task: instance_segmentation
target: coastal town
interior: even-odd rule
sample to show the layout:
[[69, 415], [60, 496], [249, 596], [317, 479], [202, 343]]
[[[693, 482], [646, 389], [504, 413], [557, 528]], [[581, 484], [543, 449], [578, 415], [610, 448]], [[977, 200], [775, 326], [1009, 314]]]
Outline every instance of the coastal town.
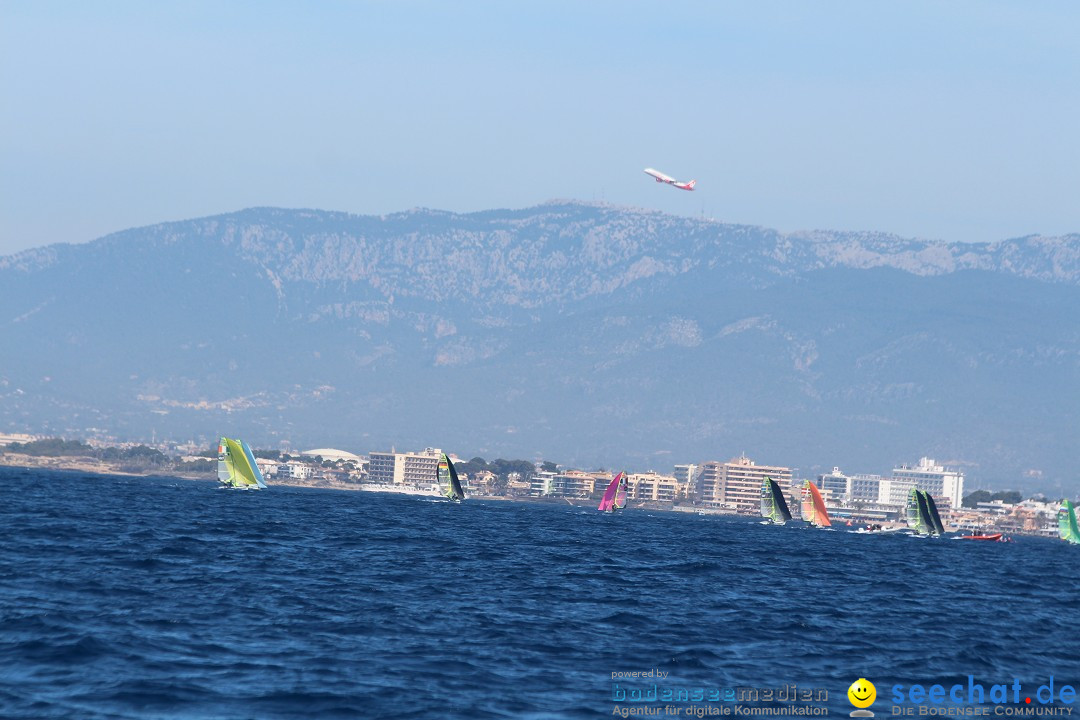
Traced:
[[[887, 474], [847, 474], [838, 467], [812, 478], [834, 522], [852, 525], [901, 522], [909, 491], [914, 487], [931, 495], [939, 507], [945, 525], [952, 530], [1057, 537], [1058, 498], [1035, 497], [1023, 498], [1017, 492], [964, 492], [964, 472], [938, 464], [933, 458], [923, 457], [916, 462], [897, 466]], [[673, 465], [669, 472], [626, 472], [629, 507], [704, 514], [759, 515], [762, 482], [768, 477], [777, 482], [792, 508], [798, 508], [803, 481], [791, 467], [760, 463], [742, 454], [729, 460]], [[438, 495], [437, 467], [442, 450], [430, 447], [417, 451], [370, 451], [366, 456], [331, 448], [312, 449], [292, 454], [280, 451], [255, 450], [255, 461], [269, 484], [371, 492]], [[92, 473], [173, 475], [191, 479], [214, 479], [217, 456], [211, 451], [165, 443], [153, 448], [143, 445], [49, 440], [29, 435], [0, 435], [0, 465], [79, 470]], [[616, 470], [568, 469], [550, 462], [465, 460], [449, 452], [469, 497], [585, 505], [598, 501]]]

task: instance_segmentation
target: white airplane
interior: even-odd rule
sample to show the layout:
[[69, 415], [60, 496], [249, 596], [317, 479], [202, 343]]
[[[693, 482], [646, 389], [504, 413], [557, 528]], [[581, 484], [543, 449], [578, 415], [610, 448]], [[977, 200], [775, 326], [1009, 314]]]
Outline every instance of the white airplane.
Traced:
[[682, 190], [693, 191], [696, 184], [696, 180], [692, 180], [688, 182], [678, 182], [673, 178], [663, 173], [651, 168], [645, 168], [644, 172], [654, 178], [658, 182], [666, 183]]

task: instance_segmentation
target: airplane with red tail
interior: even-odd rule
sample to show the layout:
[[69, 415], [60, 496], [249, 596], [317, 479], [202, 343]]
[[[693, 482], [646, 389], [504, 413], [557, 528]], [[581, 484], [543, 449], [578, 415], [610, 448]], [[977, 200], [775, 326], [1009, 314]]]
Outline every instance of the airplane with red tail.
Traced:
[[688, 182], [680, 182], [669, 176], [652, 168], [645, 168], [644, 172], [654, 178], [657, 182], [666, 183], [682, 190], [693, 191], [696, 184], [696, 180], [692, 180]]

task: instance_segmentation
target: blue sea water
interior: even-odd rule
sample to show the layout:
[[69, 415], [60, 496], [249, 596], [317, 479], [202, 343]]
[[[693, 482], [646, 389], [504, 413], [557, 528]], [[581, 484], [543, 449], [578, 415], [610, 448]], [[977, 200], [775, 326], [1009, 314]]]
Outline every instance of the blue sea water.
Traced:
[[[1021, 684], [1027, 696], [1049, 681], [1079, 687], [1080, 547], [1026, 537], [1007, 545], [763, 526], [747, 519], [631, 510], [612, 516], [566, 505], [467, 500], [459, 505], [413, 496], [276, 487], [257, 493], [217, 490], [214, 483], [160, 478], [127, 478], [0, 468], [0, 718], [609, 718], [620, 708], [665, 706], [621, 702], [620, 691], [791, 687], [827, 691], [829, 715], [848, 715], [847, 686], [863, 676], [878, 686], [877, 716], [888, 716], [893, 685]], [[613, 678], [613, 673], [668, 672], [665, 678]], [[686, 718], [692, 703], [671, 703]]]

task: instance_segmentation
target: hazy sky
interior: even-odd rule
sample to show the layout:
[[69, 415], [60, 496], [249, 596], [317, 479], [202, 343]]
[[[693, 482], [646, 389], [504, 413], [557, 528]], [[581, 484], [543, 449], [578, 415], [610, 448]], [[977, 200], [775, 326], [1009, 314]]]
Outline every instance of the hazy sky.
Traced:
[[[814, 228], [892, 231], [903, 235], [969, 241], [1080, 231], [1080, 2], [805, 2], [630, 1], [368, 2], [0, 2], [0, 254], [55, 242], [79, 242], [129, 227], [262, 206], [309, 207], [378, 215], [419, 206], [459, 211], [529, 206], [557, 198], [596, 200], [792, 230]], [[641, 172], [646, 165], [699, 184], [694, 194], [655, 184]]]

